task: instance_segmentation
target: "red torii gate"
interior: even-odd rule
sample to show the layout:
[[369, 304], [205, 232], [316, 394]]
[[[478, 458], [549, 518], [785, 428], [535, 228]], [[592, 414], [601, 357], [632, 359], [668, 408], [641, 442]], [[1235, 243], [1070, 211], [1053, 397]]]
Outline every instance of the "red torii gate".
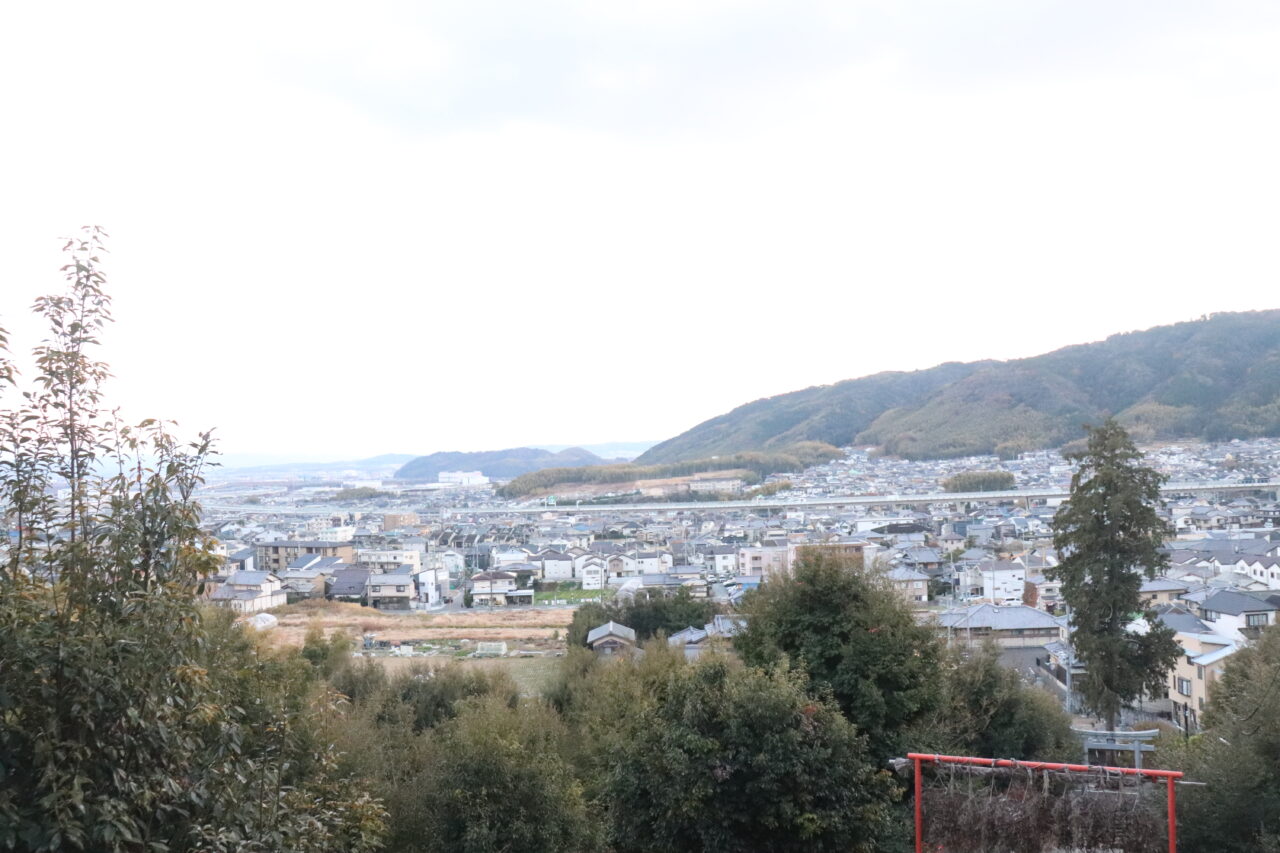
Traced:
[[1134, 775], [1158, 779], [1162, 778], [1166, 780], [1169, 853], [1177, 853], [1176, 830], [1176, 803], [1175, 782], [1185, 775], [1180, 771], [1128, 768], [1097, 765], [1086, 765], [984, 758], [980, 757], [908, 753], [907, 758], [913, 762], [915, 831], [915, 853], [923, 853], [922, 776], [921, 769], [924, 762], [940, 764], [957, 764], [996, 768], [1020, 768], [1032, 771], [1040, 770], [1090, 773], [1100, 771], [1124, 775]]

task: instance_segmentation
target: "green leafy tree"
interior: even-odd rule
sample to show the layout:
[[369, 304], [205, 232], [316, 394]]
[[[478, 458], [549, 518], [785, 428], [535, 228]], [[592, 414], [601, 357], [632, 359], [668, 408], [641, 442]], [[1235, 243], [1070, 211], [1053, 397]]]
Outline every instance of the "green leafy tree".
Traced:
[[567, 730], [555, 713], [543, 704], [531, 703], [515, 708], [500, 696], [490, 696], [469, 701], [463, 711], [423, 738], [422, 771], [405, 781], [414, 797], [429, 805], [423, 814], [422, 833], [401, 849], [436, 853], [583, 853], [600, 849], [594, 823], [589, 816], [583, 788], [567, 758]]
[[487, 671], [452, 663], [443, 667], [430, 667], [414, 668], [392, 680], [389, 690], [392, 701], [407, 710], [412, 730], [419, 733], [457, 715], [464, 700], [489, 695], [515, 709], [520, 695], [515, 684], [506, 673], [500, 670]]
[[380, 497], [388, 497], [388, 493], [372, 487], [357, 487], [353, 488], [344, 488], [335, 493], [328, 501], [336, 503], [369, 500]]
[[345, 632], [335, 632], [326, 638], [322, 629], [316, 625], [307, 630], [301, 652], [302, 657], [313, 665], [321, 678], [329, 678], [338, 670], [349, 664], [354, 642]]
[[693, 598], [687, 589], [681, 588], [675, 593], [640, 591], [630, 600], [607, 603], [588, 603], [576, 610], [566, 636], [570, 645], [585, 645], [587, 635], [591, 629], [608, 621], [613, 621], [636, 630], [637, 641], [644, 641], [661, 632], [669, 635], [690, 626], [701, 627], [711, 620], [721, 610], [713, 600]]
[[629, 706], [614, 708], [624, 735], [604, 742], [600, 801], [608, 816], [612, 845], [619, 853], [745, 853], [749, 851], [873, 851], [888, 827], [889, 807], [897, 792], [887, 773], [875, 769], [864, 742], [831, 699], [808, 695], [805, 677], [779, 668], [767, 673], [713, 654], [695, 664], [670, 667], [666, 680], [627, 692]]
[[1009, 490], [1015, 489], [1016, 482], [1013, 474], [1005, 471], [974, 471], [958, 473], [944, 480], [942, 484], [944, 491], [953, 493]]
[[803, 548], [790, 575], [771, 579], [745, 598], [743, 610], [749, 621], [745, 630], [734, 639], [734, 646], [749, 664], [767, 666], [788, 660], [806, 674], [815, 693], [830, 690], [844, 713], [869, 738], [869, 749], [881, 759], [899, 752], [901, 731], [933, 707], [937, 699], [936, 676], [939, 646], [930, 628], [918, 624], [902, 600], [878, 577], [863, 569], [860, 559], [827, 549]]
[[343, 774], [356, 777], [387, 807], [389, 827], [384, 849], [390, 853], [412, 853], [421, 849], [422, 837], [435, 831], [437, 803], [423, 797], [422, 790], [432, 762], [439, 760], [440, 747], [431, 739], [436, 728], [472, 710], [479, 701], [515, 709], [519, 702], [518, 690], [504, 671], [489, 671], [454, 663], [438, 667], [419, 664], [388, 678], [383, 664], [366, 658], [334, 673], [332, 686], [347, 699], [324, 716], [323, 732], [341, 751], [339, 766]]
[[[1079, 463], [1072, 480], [1069, 500], [1058, 511], [1053, 520], [1054, 543], [1064, 557], [1058, 566], [1046, 570], [1046, 577], [1061, 581], [1062, 600], [1072, 609], [1072, 644], [1087, 672], [1079, 687], [1087, 707], [1107, 720], [1108, 729], [1114, 729], [1121, 710], [1139, 697], [1163, 693], [1167, 675], [1181, 653], [1172, 631], [1146, 612], [1139, 592], [1143, 579], [1155, 577], [1168, 563], [1161, 550], [1167, 528], [1158, 513], [1162, 475], [1141, 463], [1142, 457], [1123, 428], [1113, 420], [1089, 429], [1086, 451], [1072, 458]], [[1129, 624], [1140, 615], [1146, 622], [1145, 632], [1132, 631]]]
[[1161, 746], [1161, 755], [1204, 786], [1190, 786], [1180, 793], [1179, 848], [1190, 853], [1253, 853], [1257, 851], [1280, 851], [1280, 628], [1273, 626], [1263, 631], [1258, 640], [1229, 657], [1220, 680], [1211, 688], [1203, 732], [1185, 744], [1180, 737], [1175, 743]]
[[1061, 760], [1078, 758], [1078, 741], [1071, 730], [1071, 720], [1057, 699], [1041, 689], [1025, 684], [1017, 672], [1001, 665], [997, 646], [989, 645], [969, 655], [953, 651], [943, 655], [938, 674], [942, 690], [938, 707], [914, 727], [911, 740], [915, 751], [972, 755], [1023, 760]]
[[[89, 355], [111, 316], [100, 260], [103, 234], [90, 228], [67, 245], [66, 293], [37, 299], [35, 310], [46, 322], [50, 335], [34, 349], [35, 376], [30, 390], [0, 411], [0, 513], [14, 532], [0, 563], [0, 848], [16, 851], [127, 851], [372, 850], [382, 832], [382, 808], [333, 772], [333, 755], [313, 737], [303, 713], [314, 684], [306, 662], [263, 654], [239, 626], [200, 613], [195, 596], [199, 582], [218, 565], [202, 534], [194, 495], [211, 448], [208, 433], [185, 445], [156, 420], [126, 427], [102, 407], [101, 386], [108, 368]], [[15, 381], [9, 360], [0, 353], [0, 394]]]

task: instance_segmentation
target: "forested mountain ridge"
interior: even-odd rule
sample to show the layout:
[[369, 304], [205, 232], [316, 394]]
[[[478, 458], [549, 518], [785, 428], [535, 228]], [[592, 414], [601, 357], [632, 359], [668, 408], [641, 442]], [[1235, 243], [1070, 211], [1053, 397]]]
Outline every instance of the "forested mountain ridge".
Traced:
[[1199, 320], [1115, 335], [1099, 342], [1076, 345], [1026, 359], [945, 364], [915, 372], [886, 372], [754, 401], [703, 423], [648, 450], [636, 462], [650, 464], [779, 447], [806, 440], [880, 446], [885, 452], [913, 459], [942, 458], [987, 453], [1011, 455], [1028, 450], [1058, 446], [1083, 436], [1082, 425], [1114, 414], [1139, 441], [1193, 438], [1213, 440], [1280, 434], [1280, 310], [1214, 314]]
[[439, 473], [449, 471], [480, 471], [491, 478], [508, 479], [546, 468], [566, 468], [605, 464], [609, 461], [581, 448], [573, 447], [557, 452], [537, 448], [522, 447], [491, 451], [469, 452], [439, 452], [416, 458], [408, 462], [396, 472], [395, 477], [399, 479], [435, 481]]

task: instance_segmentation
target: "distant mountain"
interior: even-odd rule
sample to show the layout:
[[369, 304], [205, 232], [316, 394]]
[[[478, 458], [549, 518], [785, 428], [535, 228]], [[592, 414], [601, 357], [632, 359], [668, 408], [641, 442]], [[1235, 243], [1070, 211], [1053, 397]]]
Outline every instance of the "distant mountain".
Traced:
[[876, 445], [888, 453], [912, 459], [941, 458], [990, 453], [1008, 456], [1028, 450], [1059, 446], [1083, 435], [1082, 425], [1114, 414], [1141, 442], [1159, 439], [1223, 439], [1280, 435], [1280, 310], [1215, 314], [1199, 320], [1111, 336], [1104, 341], [1073, 346], [1027, 359], [946, 364], [915, 372], [887, 372], [758, 400], [705, 422], [648, 450], [636, 460], [638, 464], [663, 463], [737, 452], [780, 448], [806, 439], [838, 445]]
[[603, 464], [608, 461], [580, 447], [573, 447], [557, 452], [536, 448], [522, 447], [495, 451], [473, 452], [439, 452], [413, 459], [395, 473], [397, 479], [428, 481], [437, 481], [439, 473], [449, 471], [479, 471], [493, 479], [509, 479], [546, 468], [569, 468]]
[[[640, 441], [638, 442], [614, 442], [610, 443], [577, 445], [581, 448], [607, 459], [633, 459], [658, 443], [657, 441]], [[554, 452], [560, 451], [571, 447], [571, 445], [542, 445], [538, 448]]]
[[413, 454], [384, 454], [360, 460], [330, 461], [289, 461], [288, 457], [275, 457], [258, 454], [226, 454], [215, 457], [221, 466], [213, 471], [227, 475], [241, 476], [252, 475], [314, 475], [349, 471], [370, 472], [384, 471], [388, 475], [396, 468], [417, 457]]

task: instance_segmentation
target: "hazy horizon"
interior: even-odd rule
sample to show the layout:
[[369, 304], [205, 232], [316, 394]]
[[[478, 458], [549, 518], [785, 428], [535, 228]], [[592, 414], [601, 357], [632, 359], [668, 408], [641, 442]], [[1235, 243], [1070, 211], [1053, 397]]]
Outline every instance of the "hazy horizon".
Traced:
[[917, 370], [948, 361], [1018, 358], [1211, 313], [1269, 307], [1280, 267], [1271, 242], [1280, 225], [1280, 115], [1280, 6], [1251, 0], [1045, 4], [992, 0], [964, 4], [659, 2], [632, 6], [571, 3], [414, 3], [389, 0], [355, 8], [229, 2], [212, 11], [161, 3], [13, 5], [0, 12], [0, 70], [12, 81], [4, 102], [11, 127], [0, 171], [8, 202], [0, 212], [0, 321], [21, 351], [40, 336], [26, 307], [60, 285], [59, 237], [88, 222], [111, 232], [106, 262], [117, 320], [100, 355], [116, 372], [107, 395], [130, 415], [176, 418], [186, 431], [215, 427], [227, 452], [343, 460], [387, 451], [609, 443], [620, 433], [668, 438], [751, 400], [887, 370]]

